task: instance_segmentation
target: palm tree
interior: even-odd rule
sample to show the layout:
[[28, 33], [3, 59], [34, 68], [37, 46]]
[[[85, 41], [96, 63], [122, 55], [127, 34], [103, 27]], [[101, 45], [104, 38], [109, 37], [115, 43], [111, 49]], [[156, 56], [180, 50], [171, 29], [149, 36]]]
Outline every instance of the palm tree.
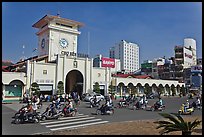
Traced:
[[[160, 125], [156, 127], [156, 129], [163, 128], [161, 127], [165, 128], [161, 130], [160, 133], [162, 135], [166, 133], [177, 131], [182, 131], [182, 135], [191, 135], [191, 134], [194, 130], [196, 127], [200, 125], [202, 121], [198, 120], [197, 119], [192, 122], [184, 121], [184, 120], [179, 114], [175, 113], [167, 114], [169, 113], [158, 113], [163, 117], [168, 119], [171, 121], [159, 121], [153, 122]], [[171, 115], [172, 114], [174, 115]]]

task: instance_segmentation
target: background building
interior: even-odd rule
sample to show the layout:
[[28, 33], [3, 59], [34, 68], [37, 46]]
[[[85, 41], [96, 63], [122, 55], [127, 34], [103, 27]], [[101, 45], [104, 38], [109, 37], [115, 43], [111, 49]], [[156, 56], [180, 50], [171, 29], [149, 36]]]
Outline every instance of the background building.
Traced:
[[110, 51], [109, 54], [110, 58], [120, 59], [121, 63], [121, 70], [123, 70], [129, 72], [133, 72], [139, 69], [139, 46], [137, 44], [125, 41], [126, 40], [122, 40], [119, 44], [111, 48], [110, 47]]

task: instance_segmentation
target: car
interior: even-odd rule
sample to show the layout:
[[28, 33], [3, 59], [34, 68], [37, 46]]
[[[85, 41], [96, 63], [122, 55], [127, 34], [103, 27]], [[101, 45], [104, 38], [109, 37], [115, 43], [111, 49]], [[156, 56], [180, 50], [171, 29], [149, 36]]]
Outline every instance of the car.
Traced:
[[94, 95], [96, 95], [97, 100], [102, 99], [100, 100], [105, 100], [105, 97], [102, 95], [98, 93], [90, 93], [92, 94], [87, 94], [85, 98], [84, 97], [84, 101], [90, 102], [89, 101], [94, 98]]

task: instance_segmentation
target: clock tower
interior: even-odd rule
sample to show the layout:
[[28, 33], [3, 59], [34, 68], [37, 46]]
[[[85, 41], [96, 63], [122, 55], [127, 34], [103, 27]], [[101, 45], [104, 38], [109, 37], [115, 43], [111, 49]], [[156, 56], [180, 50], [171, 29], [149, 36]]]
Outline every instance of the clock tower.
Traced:
[[31, 27], [38, 28], [38, 32], [36, 34], [38, 37], [38, 56], [48, 55], [48, 61], [54, 61], [56, 58], [55, 54], [65, 54], [68, 56], [76, 56], [77, 54], [77, 40], [78, 36], [81, 32], [78, 31], [78, 30], [83, 24], [79, 22], [74, 21], [69, 19], [61, 18], [60, 16], [46, 15], [42, 18]]

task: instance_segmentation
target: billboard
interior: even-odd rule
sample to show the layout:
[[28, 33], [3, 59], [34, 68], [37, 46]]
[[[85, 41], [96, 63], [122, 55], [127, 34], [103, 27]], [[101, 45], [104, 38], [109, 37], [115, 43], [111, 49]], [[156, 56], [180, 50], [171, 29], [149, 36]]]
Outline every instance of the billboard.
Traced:
[[115, 59], [110, 58], [106, 58], [102, 57], [101, 60], [101, 66], [104, 67], [115, 68]]

